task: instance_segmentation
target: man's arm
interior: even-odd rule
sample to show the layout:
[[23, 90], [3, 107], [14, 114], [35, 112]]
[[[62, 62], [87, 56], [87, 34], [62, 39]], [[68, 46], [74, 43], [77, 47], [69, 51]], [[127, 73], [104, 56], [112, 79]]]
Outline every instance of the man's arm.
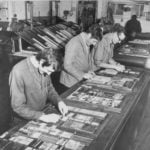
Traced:
[[105, 62], [104, 61], [107, 56], [106, 57], [105, 47], [109, 48], [108, 47], [108, 46], [105, 40], [103, 40], [99, 42], [97, 47], [95, 51], [94, 58], [94, 62], [97, 67], [101, 67], [101, 64]]
[[138, 20], [138, 32], [141, 33], [142, 31], [141, 24]]
[[26, 119], [37, 119], [43, 114], [42, 112], [33, 110], [33, 109], [26, 105], [26, 98], [24, 89], [24, 85], [23, 80], [18, 71], [19, 70], [13, 70], [10, 74], [9, 79], [10, 91], [11, 101], [11, 105], [13, 109], [13, 111], [17, 113], [20, 116]]
[[49, 81], [48, 94], [48, 101], [50, 102], [57, 107], [59, 102], [62, 101], [61, 97], [60, 97], [53, 86], [52, 81], [51, 83], [51, 79], [49, 79], [48, 83]]
[[81, 68], [76, 68], [74, 64], [75, 62], [76, 64], [77, 59], [75, 57], [77, 56], [78, 52], [82, 51], [82, 47], [78, 44], [80, 43], [74, 43], [70, 42], [72, 43], [67, 44], [65, 51], [64, 66], [64, 70], [69, 74], [76, 78], [76, 79], [80, 81], [83, 77], [84, 76], [84, 72], [79, 69]]
[[68, 109], [66, 105], [63, 101], [62, 99], [58, 94], [54, 88], [50, 79], [50, 84], [48, 88], [48, 99], [52, 104], [56, 106], [62, 115], [65, 115], [68, 111]]

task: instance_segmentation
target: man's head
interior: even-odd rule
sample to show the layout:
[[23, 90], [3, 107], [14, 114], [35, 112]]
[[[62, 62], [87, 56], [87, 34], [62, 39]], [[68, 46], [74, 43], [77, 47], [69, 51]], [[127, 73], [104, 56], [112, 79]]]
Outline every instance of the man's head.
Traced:
[[92, 45], [96, 45], [98, 41], [102, 39], [102, 31], [99, 25], [96, 24], [91, 26], [86, 30], [83, 32], [85, 32], [87, 36], [86, 40], [86, 44], [89, 46]]
[[124, 29], [125, 28], [121, 26], [121, 25], [117, 23], [115, 24], [114, 25], [111, 30], [112, 33], [115, 33], [112, 35], [114, 35], [112, 40], [113, 40], [114, 45], [115, 44], [117, 43], [121, 43], [121, 40], [122, 42], [125, 38]]
[[137, 18], [137, 16], [136, 15], [132, 15], [131, 19], [134, 20], [138, 19]]
[[40, 73], [46, 75], [50, 75], [50, 74], [58, 69], [58, 61], [56, 55], [52, 49], [46, 49], [40, 52], [36, 55], [36, 60], [37, 60], [39, 64], [38, 68]]
[[110, 2], [108, 2], [108, 7], [111, 8], [112, 7], [112, 3]]

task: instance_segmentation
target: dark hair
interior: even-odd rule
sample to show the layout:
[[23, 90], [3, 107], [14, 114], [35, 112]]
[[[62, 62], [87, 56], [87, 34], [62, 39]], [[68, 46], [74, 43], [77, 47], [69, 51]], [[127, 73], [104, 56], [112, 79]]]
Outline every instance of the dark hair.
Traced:
[[96, 22], [97, 24], [101, 23], [102, 20], [99, 18], [100, 19], [96, 19]]
[[60, 64], [59, 63], [59, 58], [55, 51], [53, 49], [49, 48], [44, 50], [43, 50], [39, 52], [36, 56], [36, 58], [38, 61], [43, 60], [44, 60], [44, 63], [42, 64], [43, 68], [45, 66], [50, 66], [52, 63], [57, 65], [55, 65], [55, 69], [58, 69]]
[[137, 18], [137, 16], [136, 15], [132, 15], [131, 19], [136, 20]]
[[95, 24], [91, 26], [86, 30], [83, 32], [90, 33], [91, 33], [93, 39], [94, 38], [98, 40], [101, 40], [102, 38], [102, 31], [99, 25], [97, 24]]
[[119, 24], [120, 23], [115, 23], [111, 29], [110, 32], [117, 32], [119, 34], [123, 32], [124, 33], [125, 32], [124, 27]]
[[17, 17], [17, 14], [14, 14], [13, 17]]

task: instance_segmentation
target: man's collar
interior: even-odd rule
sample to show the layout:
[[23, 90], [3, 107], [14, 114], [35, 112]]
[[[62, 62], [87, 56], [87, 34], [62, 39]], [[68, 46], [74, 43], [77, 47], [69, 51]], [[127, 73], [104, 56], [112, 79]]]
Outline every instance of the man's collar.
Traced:
[[86, 47], [89, 48], [89, 47], [86, 42], [86, 33], [83, 32], [81, 33], [80, 34]]
[[36, 60], [35, 56], [31, 56], [30, 59], [31, 64], [36, 68], [40, 67], [39, 66], [39, 62]]

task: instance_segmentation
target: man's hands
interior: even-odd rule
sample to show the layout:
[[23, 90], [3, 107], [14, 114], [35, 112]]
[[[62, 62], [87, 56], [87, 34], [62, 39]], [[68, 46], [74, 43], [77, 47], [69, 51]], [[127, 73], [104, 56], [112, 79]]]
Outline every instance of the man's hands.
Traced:
[[88, 71], [90, 72], [84, 74], [83, 78], [86, 79], [90, 79], [94, 77], [95, 75], [96, 74], [92, 71]]
[[[50, 114], [44, 114], [43, 112], [43, 115], [39, 117], [39, 121], [40, 120], [44, 122], [50, 122], [54, 123], [58, 122], [58, 121], [61, 117], [61, 115], [55, 114], [54, 113]], [[64, 117], [68, 112], [68, 108], [64, 102], [62, 101], [61, 100], [58, 104], [58, 108], [60, 112], [63, 116]]]
[[68, 108], [64, 102], [62, 101], [61, 100], [58, 104], [58, 108], [61, 114], [64, 116], [68, 113]]
[[120, 72], [123, 72], [125, 70], [125, 66], [118, 63], [117, 63], [114, 68], [115, 69]]
[[120, 72], [123, 72], [125, 70], [125, 66], [120, 64], [121, 63], [116, 62], [115, 60], [111, 58], [109, 61], [109, 64], [113, 65], [112, 69], [114, 69]]

